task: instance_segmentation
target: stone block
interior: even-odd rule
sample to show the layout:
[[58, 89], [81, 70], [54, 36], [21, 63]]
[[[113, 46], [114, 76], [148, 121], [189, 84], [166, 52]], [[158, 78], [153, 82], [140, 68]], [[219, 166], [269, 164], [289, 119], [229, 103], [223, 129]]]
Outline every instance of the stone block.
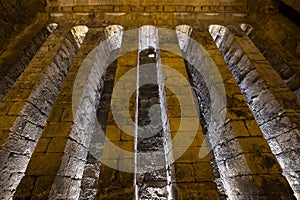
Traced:
[[[176, 160], [177, 163], [186, 163], [203, 162], [209, 162], [210, 160], [210, 155], [208, 154], [203, 158], [199, 158], [199, 155], [200, 147], [176, 147], [176, 149], [174, 149], [174, 155], [175, 159], [177, 157], [180, 157]], [[182, 156], [179, 156], [179, 153], [183, 153]]]
[[251, 170], [251, 173], [256, 174], [266, 174], [264, 173], [272, 174], [276, 174], [276, 173], [280, 174], [282, 171], [276, 160], [276, 158], [270, 153], [259, 153], [261, 154], [255, 153], [246, 153], [245, 156], [248, 162], [249, 169]]
[[31, 104], [27, 103], [23, 108], [21, 112], [21, 115], [23, 115], [25, 120], [27, 120], [33, 124], [44, 127], [47, 119], [47, 116], [41, 112], [41, 111]]
[[65, 108], [59, 107], [54, 106], [51, 111], [49, 115], [48, 120], [50, 122], [57, 122], [61, 121], [62, 115], [63, 117], [64, 109]]
[[120, 5], [119, 7], [119, 11], [122, 12], [131, 12], [132, 10], [131, 11], [131, 6], [129, 5]]
[[23, 101], [27, 100], [27, 99], [31, 93], [33, 91], [29, 89], [14, 89], [14, 88], [10, 90], [4, 98], [4, 101]]
[[16, 115], [20, 114], [20, 112], [25, 104], [25, 102], [15, 102], [10, 109], [8, 113], [8, 115]]
[[176, 164], [175, 162], [174, 167], [175, 165], [176, 177], [176, 181], [179, 182], [191, 182], [189, 183], [195, 182], [195, 177], [193, 169], [193, 164]]
[[54, 137], [50, 139], [48, 144], [47, 147], [47, 152], [50, 153], [59, 153], [64, 152], [65, 146], [66, 146], [67, 138], [68, 137]]
[[177, 183], [178, 197], [180, 199], [199, 199], [199, 184], [195, 183]]
[[293, 125], [290, 120], [287, 116], [279, 116], [281, 117], [277, 117], [272, 120], [261, 125], [260, 127], [266, 139], [273, 138], [282, 134], [290, 131], [293, 129]]
[[22, 180], [15, 194], [15, 198], [30, 198], [31, 196], [31, 194], [35, 185], [36, 177], [32, 176], [25, 176]]
[[295, 129], [289, 132], [285, 133], [284, 133], [276, 137], [276, 139], [282, 150], [283, 151], [287, 151], [296, 150], [300, 148], [299, 146], [300, 140], [300, 134], [298, 129]]
[[51, 122], [47, 124], [44, 130], [43, 137], [68, 137], [71, 131], [72, 122]]
[[15, 102], [9, 102], [5, 101], [7, 102], [0, 102], [0, 115], [4, 115], [3, 116], [7, 114]]
[[236, 157], [238, 155], [242, 153], [241, 147], [238, 140], [236, 139], [234, 139], [230, 141], [225, 141], [221, 143], [218, 144], [214, 147], [215, 157], [217, 161], [224, 161], [230, 158]]
[[72, 180], [71, 178], [67, 177], [57, 176], [55, 179], [55, 183], [53, 184], [51, 189], [50, 194], [48, 197], [48, 198], [53, 199], [55, 199], [59, 194], [60, 198], [64, 199], [68, 198], [68, 192], [70, 188]]
[[260, 129], [260, 128], [255, 120], [246, 120], [245, 123], [246, 127], [248, 131], [251, 136], [261, 136], [262, 134], [261, 130]]
[[38, 153], [46, 153], [49, 142], [51, 138], [40, 138], [34, 151]]
[[0, 129], [3, 130], [10, 130], [10, 128], [11, 128], [13, 124], [16, 119], [16, 117], [14, 116], [0, 116], [0, 121], [1, 121], [0, 125]]
[[283, 195], [284, 197], [288, 199], [289, 198], [294, 199], [293, 194], [289, 186], [284, 177], [281, 176], [281, 174], [275, 175], [271, 175], [268, 174], [264, 175], [259, 175], [261, 176], [254, 175], [254, 179], [256, 184], [257, 184], [258, 188], [262, 194], [265, 193], [273, 194], [275, 196]]
[[167, 12], [172, 12], [176, 11], [176, 7], [174, 6], [168, 5], [164, 5], [164, 11]]
[[300, 155], [299, 157], [300, 150], [298, 149], [293, 151], [288, 152], [284, 152], [279, 155], [276, 156], [277, 159], [280, 165], [285, 167], [289, 169], [290, 170], [298, 171], [300, 167]]
[[3, 145], [3, 149], [19, 155], [25, 155], [30, 156], [34, 150], [35, 146], [36, 146], [36, 142], [30, 140], [26, 138], [15, 134], [16, 135], [11, 135]]
[[219, 173], [223, 175], [224, 176], [228, 177], [245, 176], [250, 174], [251, 172], [248, 166], [247, 160], [243, 154], [230, 158], [229, 158], [223, 161], [217, 163], [218, 165]]
[[54, 176], [56, 175], [60, 165], [61, 159], [61, 153], [34, 153], [32, 156], [31, 161], [27, 170], [27, 175], [41, 175], [50, 176], [50, 175]]
[[85, 161], [79, 159], [72, 156], [66, 155], [64, 155], [58, 172], [56, 173], [60, 176], [70, 177], [73, 179], [82, 179], [82, 176], [84, 171]]
[[212, 169], [212, 165], [211, 167], [210, 163], [193, 163], [193, 168], [195, 176], [195, 181], [200, 182], [204, 182], [202, 181], [209, 182], [213, 182], [215, 178], [214, 177]]
[[245, 153], [255, 153], [259, 154], [264, 153], [270, 153], [270, 149], [266, 141], [263, 137], [247, 137], [243, 138], [238, 138], [237, 140], [244, 154]]
[[51, 189], [51, 187], [53, 183], [55, 176], [50, 176], [44, 175], [46, 176], [38, 176], [38, 177], [35, 183], [33, 192], [32, 193], [32, 198], [41, 198], [43, 199], [48, 198], [49, 193]]
[[158, 6], [150, 5], [149, 6], [145, 6], [145, 12], [156, 12], [158, 8]]

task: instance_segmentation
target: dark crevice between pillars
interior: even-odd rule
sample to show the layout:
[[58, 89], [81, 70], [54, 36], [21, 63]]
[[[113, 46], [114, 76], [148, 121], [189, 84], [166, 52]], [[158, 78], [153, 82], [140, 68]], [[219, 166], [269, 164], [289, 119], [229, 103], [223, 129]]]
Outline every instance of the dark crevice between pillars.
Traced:
[[299, 26], [300, 26], [300, 13], [294, 9], [283, 2], [281, 1], [279, 1], [279, 12], [281, 13], [293, 22]]

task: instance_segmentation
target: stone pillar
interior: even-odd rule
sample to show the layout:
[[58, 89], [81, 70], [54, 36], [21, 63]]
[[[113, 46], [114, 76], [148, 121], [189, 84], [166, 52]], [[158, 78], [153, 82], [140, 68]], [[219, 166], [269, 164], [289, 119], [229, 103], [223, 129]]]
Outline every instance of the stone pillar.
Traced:
[[53, 134], [57, 136], [59, 141], [60, 149], [54, 152], [58, 158], [58, 164], [55, 168], [51, 169], [52, 175], [52, 181], [51, 188], [47, 189], [49, 192], [49, 199], [55, 199], [59, 198], [68, 199], [77, 199], [80, 197], [81, 185], [90, 144], [92, 138], [95, 130], [96, 116], [96, 108], [100, 99], [100, 92], [103, 87], [103, 81], [102, 76], [105, 70], [106, 63], [109, 58], [110, 50], [107, 43], [102, 43], [103, 35], [103, 28], [90, 28], [82, 46], [82, 51], [79, 52], [74, 67], [74, 71], [68, 78], [57, 103], [58, 109], [68, 110], [72, 114], [71, 118], [62, 119], [63, 115], [57, 117], [61, 118], [58, 123], [65, 127], [63, 136], [51, 130], [44, 136], [48, 137]]
[[[54, 32], [42, 46], [12, 88], [7, 94], [0, 105], [1, 109], [1, 114], [0, 119], [5, 123], [1, 123], [1, 143], [2, 147], [0, 151], [1, 159], [1, 193], [3, 199], [11, 198], [14, 193], [24, 174], [34, 149], [38, 141], [46, 122], [48, 116], [73, 59], [72, 55], [71, 57], [66, 56], [72, 52], [73, 56], [79, 47], [70, 45], [70, 51], [63, 49], [62, 42], [66, 43], [73, 39], [71, 33], [68, 34], [70, 27], [61, 26], [58, 30]], [[60, 61], [61, 65], [57, 65]]]
[[[192, 31], [192, 27], [185, 25], [177, 25], [176, 31], [168, 32], [163, 31], [160, 35], [160, 41], [162, 44], [162, 49], [161, 54], [165, 80], [168, 111], [168, 115], [170, 123], [170, 129], [172, 137], [172, 146], [175, 158], [174, 163], [177, 191], [178, 189], [178, 199], [219, 199], [219, 197], [211, 164], [210, 165], [211, 155], [208, 150], [209, 148], [205, 142], [204, 135], [201, 124], [199, 122], [200, 115], [198, 102], [194, 95], [193, 87], [190, 87], [194, 84], [189, 82], [189, 78], [182, 52], [188, 48], [188, 42]], [[170, 67], [174, 72], [166, 69]], [[202, 88], [203, 93], [206, 89]]]
[[145, 25], [139, 29], [139, 50], [137, 72], [137, 90], [136, 99], [137, 104], [136, 119], [138, 123], [136, 124], [135, 141], [135, 199], [156, 198], [168, 198], [168, 189], [166, 164], [165, 139], [165, 134], [167, 134], [164, 129], [163, 116], [167, 117], [164, 109], [161, 108], [166, 105], [161, 105], [164, 97], [162, 91], [163, 87], [159, 84], [163, 84], [161, 80], [162, 74], [162, 70], [160, 58], [159, 47], [158, 31], [157, 27]]
[[[119, 48], [115, 57], [111, 59], [113, 65], [109, 67], [104, 84], [106, 84], [101, 99], [98, 115], [99, 121], [105, 135], [104, 145], [102, 147], [102, 154], [100, 159], [101, 163], [99, 180], [98, 184], [97, 199], [106, 199], [123, 197], [125, 199], [133, 199], [133, 163], [134, 155], [133, 150], [134, 146], [133, 129], [131, 116], [134, 116], [135, 110], [135, 97], [131, 97], [131, 92], [134, 92], [136, 82], [135, 80], [136, 74], [132, 77], [126, 77], [125, 75], [134, 68], [136, 67], [137, 61], [137, 40], [135, 31], [131, 32], [133, 34], [124, 34], [123, 29], [118, 36], [119, 40]], [[111, 27], [110, 32], [114, 33], [116, 29], [122, 27], [120, 26], [115, 25]], [[132, 128], [129, 131], [123, 128], [128, 126]], [[129, 119], [132, 123], [127, 123]], [[115, 74], [111, 71], [115, 70]]]
[[[285, 176], [293, 190], [296, 197], [299, 198], [299, 171], [300, 167], [299, 144], [299, 114], [300, 108], [295, 96], [288, 88], [280, 77], [269, 64], [263, 56], [246, 35], [237, 31], [235, 35], [229, 31], [226, 27], [217, 25], [211, 25], [209, 30], [218, 47], [223, 55], [227, 63], [230, 70], [244, 95], [246, 100], [250, 107], [259, 126], [273, 153], [276, 157], [283, 171], [283, 175]], [[275, 179], [274, 175], [270, 178]], [[266, 164], [270, 164], [269, 160]], [[272, 161], [274, 164], [278, 162]]]
[[[81, 58], [82, 52], [77, 55], [79, 48], [75, 37], [70, 30], [77, 31], [82, 28], [84, 29], [87, 27], [74, 27], [72, 30], [71, 27], [65, 27], [62, 23], [61, 27], [63, 31], [67, 33], [67, 36], [60, 41], [52, 40], [50, 44], [59, 44], [60, 48], [54, 59], [49, 66], [49, 77], [53, 78], [51, 82], [44, 85], [48, 88], [53, 84], [57, 89], [57, 98], [53, 99], [52, 105], [49, 109], [49, 115], [47, 118], [47, 123], [42, 127], [36, 147], [35, 147], [28, 166], [26, 170], [25, 176], [22, 180], [17, 189], [14, 198], [47, 198], [60, 163], [62, 154], [64, 150], [65, 144], [70, 132], [70, 127], [72, 124], [72, 108], [70, 100], [71, 100], [72, 84], [71, 80], [75, 78], [76, 74], [74, 71]], [[58, 33], [55, 38], [59, 38], [62, 33]], [[37, 97], [42, 98], [44, 94], [41, 94]], [[43, 98], [51, 99], [47, 96]]]
[[[194, 31], [193, 38], [205, 48], [197, 48], [198, 44], [194, 42], [189, 41], [189, 47], [185, 53], [187, 59], [190, 65], [194, 70], [190, 71], [192, 77], [195, 83], [199, 82], [201, 85], [201, 80], [195, 71], [198, 71], [204, 80], [210, 94], [210, 107], [202, 103], [203, 110], [207, 109], [211, 112], [203, 117], [208, 125], [207, 130], [207, 134], [215, 157], [219, 172], [227, 194], [230, 199], [263, 198], [276, 198], [280, 196], [293, 199], [289, 185], [281, 174], [281, 170], [276, 160], [262, 135], [246, 102], [225, 63], [220, 53], [216, 47], [207, 30], [200, 28]], [[196, 83], [196, 96], [202, 99], [204, 94], [198, 89]], [[226, 105], [218, 100], [225, 94], [226, 101]], [[217, 93], [220, 97], [214, 97]], [[222, 84], [225, 90], [222, 90]]]

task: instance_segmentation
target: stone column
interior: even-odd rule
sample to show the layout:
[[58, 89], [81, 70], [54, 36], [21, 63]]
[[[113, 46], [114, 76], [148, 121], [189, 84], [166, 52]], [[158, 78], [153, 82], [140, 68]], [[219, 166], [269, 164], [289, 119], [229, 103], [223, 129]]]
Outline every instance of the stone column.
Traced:
[[74, 71], [68, 78], [62, 91], [59, 99], [56, 103], [58, 109], [68, 110], [71, 114], [71, 118], [63, 118], [64, 115], [58, 115], [57, 117], [61, 118], [58, 123], [65, 128], [61, 129], [61, 133], [53, 131], [51, 124], [48, 131], [45, 132], [45, 138], [53, 136], [57, 137], [59, 148], [48, 155], [56, 155], [56, 164], [55, 168], [49, 169], [52, 174], [50, 188], [46, 187], [49, 194], [49, 199], [55, 199], [59, 198], [68, 199], [77, 199], [80, 197], [81, 185], [90, 144], [90, 142], [94, 134], [96, 119], [96, 108], [100, 99], [100, 92], [103, 87], [103, 81], [102, 76], [105, 70], [106, 64], [110, 54], [109, 44], [102, 41], [104, 32], [102, 27], [98, 28], [90, 28], [82, 46], [82, 51], [80, 51], [74, 64]]
[[[210, 163], [212, 154], [208, 152], [210, 148], [205, 141], [204, 131], [205, 132], [204, 124], [200, 124], [200, 119], [203, 111], [199, 109], [199, 105], [192, 86], [194, 85], [193, 81], [189, 79], [189, 70], [187, 70], [185, 61], [182, 52], [186, 51], [188, 47], [190, 37], [192, 33], [192, 27], [187, 25], [177, 25], [175, 31], [164, 33], [160, 35], [160, 40], [163, 44], [161, 53], [162, 57], [162, 62], [165, 68], [164, 74], [165, 78], [168, 112], [169, 119], [171, 127], [173, 149], [175, 156], [174, 166], [179, 199], [219, 199], [219, 196], [214, 177], [212, 167]], [[176, 73], [166, 70], [166, 66], [176, 70]], [[201, 86], [201, 90], [204, 94], [207, 90]]]
[[[193, 38], [204, 47], [198, 49], [196, 42], [189, 42], [189, 46], [185, 54], [194, 70], [190, 71], [194, 81], [200, 83], [199, 76], [203, 78], [210, 94], [210, 107], [204, 103], [205, 95], [198, 89], [196, 83], [196, 95], [201, 99], [203, 109], [211, 110], [204, 117], [207, 124], [207, 134], [215, 157], [219, 172], [227, 194], [230, 199], [263, 198], [276, 198], [279, 196], [294, 199], [289, 185], [281, 174], [281, 169], [264, 138], [255, 121], [253, 116], [232, 75], [228, 69], [221, 55], [210, 36], [208, 31], [203, 26], [194, 31]], [[224, 94], [226, 99], [226, 105], [219, 101]], [[214, 97], [217, 93], [220, 97]], [[222, 84], [225, 90], [222, 90]]]
[[[25, 176], [22, 180], [17, 189], [14, 198], [47, 198], [57, 171], [61, 160], [61, 154], [64, 150], [66, 139], [68, 137], [72, 123], [72, 107], [68, 103], [72, 98], [67, 94], [71, 95], [72, 89], [72, 84], [70, 83], [70, 79], [75, 77], [74, 68], [73, 63], [78, 63], [81, 52], [77, 57], [77, 53], [80, 47], [76, 41], [76, 38], [81, 34], [73, 35], [74, 32], [84, 28], [85, 32], [87, 27], [65, 27], [62, 23], [61, 27], [63, 31], [67, 33], [66, 37], [61, 40], [60, 42], [54, 39], [50, 44], [57, 44], [61, 47], [56, 54], [47, 71], [47, 75], [44, 80], [48, 78], [52, 80], [43, 85], [50, 89], [54, 85], [57, 97], [52, 100], [51, 107], [49, 107], [49, 116], [46, 117], [45, 124], [41, 128], [36, 146], [32, 151], [31, 159], [26, 169]], [[36, 97], [44, 101], [46, 97], [48, 101], [52, 99], [43, 93]], [[61, 34], [59, 32], [56, 38], [58, 38]], [[85, 34], [86, 32], [81, 33]]]
[[[209, 29], [229, 68], [239, 86], [241, 91], [244, 95], [246, 100], [250, 107], [259, 126], [273, 153], [276, 157], [283, 171], [283, 175], [285, 176], [293, 190], [296, 197], [299, 198], [299, 171], [300, 167], [299, 144], [299, 114], [300, 108], [295, 96], [287, 87], [287, 86], [254, 45], [247, 36], [240, 32], [236, 32], [235, 36], [232, 32], [225, 27], [217, 25], [211, 25]], [[234, 26], [231, 30], [236, 30]], [[271, 161], [275, 164], [278, 162]], [[265, 163], [270, 165], [270, 162]]]
[[[62, 25], [58, 30], [53, 33], [41, 47], [22, 74], [18, 79], [11, 90], [7, 94], [0, 105], [1, 109], [1, 125], [0, 129], [2, 147], [0, 151], [1, 159], [1, 193], [1, 198], [6, 199], [12, 197], [24, 174], [32, 154], [44, 127], [48, 116], [65, 78], [73, 59], [69, 54], [75, 55], [78, 48], [77, 46], [70, 46], [71, 49], [67, 50], [64, 49], [62, 43], [66, 44], [74, 39], [69, 31], [71, 27]], [[61, 63], [59, 66], [57, 63]]]
[[[124, 197], [124, 199], [133, 199], [133, 182], [134, 136], [134, 128], [132, 118], [135, 112], [135, 98], [134, 94], [136, 82], [136, 75], [134, 72], [133, 76], [127, 76], [130, 71], [136, 67], [137, 61], [137, 31], [126, 32], [122, 30], [121, 34], [116, 35], [119, 39], [119, 48], [117, 54], [111, 61], [114, 61], [113, 65], [109, 67], [105, 81], [104, 95], [101, 99], [98, 115], [100, 124], [105, 134], [105, 138], [101, 158], [100, 175], [97, 190], [97, 199], [107, 199]], [[122, 26], [113, 25], [111, 29], [111, 33], [118, 32], [115, 28]], [[115, 74], [111, 73], [115, 64], [116, 64]], [[130, 126], [129, 130], [125, 128]], [[106, 130], [104, 130], [104, 126], [106, 126]], [[106, 105], [101, 104], [106, 102]]]
[[137, 72], [136, 116], [135, 145], [135, 199], [156, 198], [168, 198], [168, 186], [166, 165], [165, 138], [165, 134], [170, 134], [165, 132], [163, 120], [163, 116], [166, 117], [165, 109], [161, 109], [166, 105], [161, 105], [164, 97], [162, 91], [165, 88], [162, 88], [162, 70], [159, 50], [158, 29], [153, 26], [148, 25], [140, 27], [139, 31], [139, 50]]

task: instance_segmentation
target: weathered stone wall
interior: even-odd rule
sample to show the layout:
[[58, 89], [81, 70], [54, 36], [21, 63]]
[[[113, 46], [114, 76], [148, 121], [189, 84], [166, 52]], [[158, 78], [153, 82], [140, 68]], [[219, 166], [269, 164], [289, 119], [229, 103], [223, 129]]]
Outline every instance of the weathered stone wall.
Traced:
[[[87, 40], [83, 45], [82, 43], [83, 48], [78, 53], [73, 63], [74, 64], [67, 76], [62, 88], [56, 100], [48, 118], [47, 123], [42, 133], [37, 146], [34, 151], [25, 176], [17, 189], [15, 197], [20, 198], [32, 197], [33, 198], [47, 198], [49, 194], [54, 181], [59, 169], [65, 149], [67, 155], [72, 155], [72, 152], [77, 152], [78, 154], [84, 156], [84, 151], [78, 153], [78, 151], [83, 150], [82, 145], [74, 141], [67, 143], [71, 128], [73, 119], [72, 106], [72, 100], [70, 97], [77, 71], [81, 64], [82, 60], [86, 57], [89, 52], [88, 49], [96, 45], [94, 41], [98, 42], [98, 36], [101, 34], [97, 29], [88, 33]], [[69, 32], [67, 39], [62, 44], [62, 49], [69, 52], [69, 56], [73, 59], [78, 49], [77, 43], [71, 33]], [[71, 170], [71, 165], [67, 168], [70, 169], [69, 173], [76, 173], [77, 169], [80, 165], [77, 163]], [[63, 186], [65, 187], [70, 187], [70, 183]], [[70, 161], [76, 162], [75, 157]], [[80, 169], [83, 169], [83, 163]], [[73, 188], [76, 188], [73, 183]], [[63, 172], [59, 171], [62, 175]], [[69, 145], [72, 145], [71, 149]]]
[[300, 59], [296, 58], [286, 51], [279, 43], [275, 41], [270, 38], [265, 38], [264, 35], [261, 35], [259, 30], [255, 30], [251, 25], [241, 24], [242, 28], [249, 37], [268, 61], [288, 86], [296, 95], [299, 101], [300, 97], [300, 74], [298, 69], [300, 68]]
[[[23, 49], [23, 50], [20, 55], [16, 55], [16, 58], [11, 58], [13, 57], [6, 55], [12, 53], [10, 48], [5, 53], [1, 55], [1, 68], [0, 73], [1, 77], [3, 77], [0, 81], [0, 101], [1, 101], [8, 91], [13, 85], [18, 78], [19, 77], [35, 55], [39, 49], [43, 44], [52, 32], [57, 28], [57, 24], [53, 23], [54, 24], [49, 24], [41, 29], [32, 39], [27, 45], [18, 48]], [[19, 51], [17, 49], [13, 49], [17, 52], [13, 52], [16, 53]], [[22, 37], [22, 40], [26, 40], [26, 38]]]
[[[211, 98], [213, 121], [218, 124], [220, 120], [219, 116], [225, 109], [227, 112], [224, 124], [217, 128], [209, 128], [207, 135], [213, 151], [217, 165], [226, 193], [230, 199], [244, 199], [248, 196], [259, 198], [265, 198], [263, 197], [274, 198], [277, 196], [288, 196], [292, 199], [292, 194], [286, 181], [281, 174], [280, 168], [275, 158], [272, 154], [259, 129], [253, 118], [252, 114], [233, 79], [216, 47], [213, 43], [213, 39], [209, 39], [208, 31], [204, 29], [198, 29], [193, 32], [193, 38], [203, 45], [205, 49], [200, 57], [194, 56], [198, 55], [196, 46], [191, 46], [187, 49], [186, 56], [189, 57], [190, 63], [193, 66], [199, 71], [204, 72], [203, 76], [211, 95], [215, 93], [225, 94], [220, 89], [220, 84], [217, 74], [213, 73], [213, 65], [215, 64], [222, 78], [226, 93], [227, 102], [224, 106], [216, 104], [218, 99]], [[273, 190], [274, 188], [272, 179], [277, 180], [285, 184], [276, 186], [277, 189]], [[205, 65], [201, 60], [209, 60], [205, 52], [207, 51], [214, 62], [207, 62]], [[209, 67], [206, 73], [202, 70], [208, 65]], [[192, 76], [197, 82], [197, 73]], [[266, 187], [260, 187], [263, 181]], [[287, 187], [283, 191], [279, 187]], [[270, 172], [272, 176], [266, 176]], [[253, 159], [254, 155], [260, 154]], [[212, 75], [207, 75], [208, 71]], [[267, 161], [270, 160], [272, 165]], [[216, 77], [213, 79], [210, 77]]]
[[218, 11], [225, 12], [247, 12], [247, 0], [239, 1], [235, 0], [223, 1], [222, 3], [217, 1], [201, 0], [179, 1], [181, 0], [165, 1], [153, 0], [149, 1], [131, 0], [130, 2], [122, 0], [108, 1], [89, 1], [88, 3], [79, 1], [66, 1], [57, 0], [53, 1], [48, 1], [46, 10], [51, 12], [53, 11], [70, 12], [74, 11], [79, 12], [88, 12], [94, 10], [100, 10], [110, 12], [114, 11], [117, 12], [163, 12], [214, 12]]
[[[53, 14], [48, 16], [50, 21], [60, 24], [58, 29], [51, 34], [32, 59], [26, 68], [0, 104], [1, 162], [0, 182], [2, 199], [8, 199], [12, 197], [17, 199], [28, 198], [52, 199], [59, 198], [83, 199], [88, 198], [108, 199], [115, 198], [131, 199], [134, 194], [134, 174], [121, 172], [120, 167], [134, 168], [133, 157], [120, 157], [117, 152], [107, 150], [105, 158], [115, 165], [117, 169], [112, 169], [103, 164], [99, 167], [101, 157], [92, 154], [90, 146], [94, 142], [92, 132], [101, 129], [95, 125], [97, 109], [101, 109], [98, 118], [107, 137], [115, 144], [132, 153], [135, 139], [120, 129], [114, 119], [109, 102], [111, 90], [122, 76], [131, 69], [135, 68], [138, 60], [137, 43], [130, 38], [124, 39], [132, 51], [116, 60], [116, 73], [108, 70], [106, 76], [100, 76], [106, 71], [101, 71], [110, 57], [114, 60], [115, 56], [109, 44], [89, 62], [84, 61], [88, 55], [104, 38], [103, 29], [109, 24], [121, 24], [126, 30], [148, 24], [175, 29], [177, 24], [189, 24], [194, 30], [192, 36], [203, 48], [200, 52], [195, 45], [178, 43], [176, 35], [163, 35], [159, 41], [171, 40], [170, 46], [175, 50], [182, 49], [184, 58], [167, 51], [161, 51], [162, 63], [171, 67], [190, 80], [196, 98], [188, 98], [166, 89], [166, 106], [172, 139], [176, 137], [180, 125], [184, 124], [185, 135], [189, 136], [192, 124], [188, 106], [180, 109], [180, 100], [184, 99], [189, 106], [194, 102], [199, 104], [200, 125], [192, 143], [181, 157], [174, 162], [175, 179], [166, 182], [174, 184], [173, 191], [178, 191], [179, 198], [186, 198], [237, 199], [256, 198], [277, 199], [294, 199], [290, 186], [297, 192], [299, 177], [298, 161], [299, 155], [299, 136], [298, 129], [299, 111], [294, 95], [257, 50], [248, 37], [237, 31], [237, 37], [225, 37], [221, 40], [215, 37], [222, 49], [227, 65], [208, 31], [208, 24], [219, 22], [232, 25], [235, 32], [241, 23], [250, 23], [247, 18], [235, 15], [222, 14], [215, 16], [197, 13], [177, 14], [170, 12], [153, 14], [132, 13], [115, 15], [106, 13], [86, 14]], [[148, 106], [157, 102], [157, 88], [147, 87], [148, 90], [139, 97], [144, 106], [140, 108], [141, 123], [147, 122]], [[218, 102], [218, 98], [212, 98], [210, 91], [215, 92], [219, 85], [224, 85], [225, 89], [223, 93], [227, 101], [226, 105], [211, 106]], [[75, 25], [88, 25], [89, 31], [80, 49], [78, 43], [84, 35], [73, 37], [72, 33], [79, 33], [82, 27], [70, 33], [70, 29]], [[133, 94], [125, 111], [121, 105], [115, 105], [120, 115], [129, 110], [132, 120], [135, 115], [136, 98]], [[224, 126], [216, 130], [209, 129], [210, 122], [219, 123], [215, 110], [219, 113], [226, 113]], [[212, 74], [205, 76], [196, 72], [208, 66], [215, 66], [221, 78]], [[211, 154], [202, 158], [198, 157], [202, 147], [213, 149]], [[76, 83], [82, 64], [90, 67]], [[179, 88], [175, 77], [168, 77], [163, 81], [174, 80], [173, 86]], [[135, 87], [136, 83], [133, 78], [125, 82]], [[49, 21], [47, 20], [38, 25], [40, 31]], [[213, 77], [220, 82], [207, 82], [208, 77]], [[272, 111], [277, 111], [277, 105], [281, 106], [278, 116]], [[75, 87], [75, 96], [80, 99], [75, 100], [71, 93]], [[174, 147], [170, 145], [165, 149], [167, 153]], [[210, 144], [202, 144], [205, 137]], [[102, 149], [103, 138], [98, 138]], [[256, 88], [264, 88], [263, 92], [259, 92]], [[119, 90], [125, 94], [126, 87]], [[282, 174], [281, 166], [284, 171], [286, 178]], [[180, 90], [182, 95], [187, 90]], [[246, 60], [243, 50], [248, 56]], [[148, 99], [153, 95], [155, 99]], [[146, 141], [143, 146], [148, 147]]]
[[[181, 52], [184, 47], [188, 48], [188, 43], [185, 39], [181, 40], [178, 34], [184, 34], [188, 38], [192, 30], [191, 26], [183, 25], [178, 25], [173, 35], [161, 34], [160, 40], [165, 46], [172, 45], [173, 53], [166, 50], [161, 52], [162, 64], [175, 70], [178, 74], [171, 73], [164, 69], [164, 74], [166, 85], [166, 100], [168, 111], [168, 117], [170, 124], [170, 130], [172, 138], [172, 145], [175, 157], [179, 154], [180, 150], [186, 148], [186, 151], [174, 163], [175, 177], [178, 199], [219, 199], [219, 196], [211, 164], [212, 154], [205, 154], [209, 149], [204, 140], [205, 129], [201, 127], [205, 124], [199, 124], [199, 115], [203, 115], [203, 112], [198, 112], [197, 98], [192, 95], [193, 92], [188, 80], [189, 71], [186, 69], [184, 57]], [[183, 135], [183, 141], [176, 141], [175, 137], [181, 137], [177, 135]], [[187, 95], [189, 94], [194, 98], [188, 99], [191, 96]], [[206, 91], [203, 86], [202, 91]], [[196, 125], [192, 125], [196, 120]], [[177, 54], [174, 52], [180, 52]], [[173, 88], [178, 88], [177, 90]], [[203, 155], [200, 154], [201, 151]]]
[[291, 0], [282, 0], [282, 2], [283, 2], [287, 5], [291, 7], [300, 13], [300, 7], [299, 2]]
[[[283, 47], [283, 48], [293, 56], [297, 58], [300, 58], [300, 37], [299, 35], [300, 27], [281, 14], [277, 13], [275, 14], [267, 17], [254, 15], [250, 15], [251, 23], [254, 27], [255, 26], [260, 36], [267, 39], [268, 40], [272, 40]], [[293, 63], [290, 58], [289, 61], [291, 65]]]
[[45, 10], [46, 2], [42, 0], [32, 0], [22, 1], [12, 0], [10, 1], [1, 1], [0, 4], [0, 41], [1, 45], [0, 50], [0, 54], [2, 54], [10, 43], [12, 43], [16, 36], [21, 33], [24, 29], [32, 23], [38, 12], [42, 12]]

